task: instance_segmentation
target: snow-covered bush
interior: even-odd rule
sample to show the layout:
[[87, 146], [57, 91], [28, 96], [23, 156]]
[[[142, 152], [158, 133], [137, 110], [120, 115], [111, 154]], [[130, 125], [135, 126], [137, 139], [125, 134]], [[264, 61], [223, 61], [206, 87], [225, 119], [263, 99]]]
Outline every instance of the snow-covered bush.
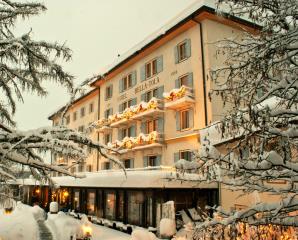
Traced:
[[174, 219], [164, 218], [160, 220], [160, 227], [159, 231], [161, 236], [164, 237], [172, 237], [176, 232], [176, 224]]
[[155, 240], [157, 239], [155, 235], [156, 234], [152, 234], [154, 233], [147, 231], [149, 230], [141, 229], [137, 229], [133, 231], [131, 235], [131, 240]]

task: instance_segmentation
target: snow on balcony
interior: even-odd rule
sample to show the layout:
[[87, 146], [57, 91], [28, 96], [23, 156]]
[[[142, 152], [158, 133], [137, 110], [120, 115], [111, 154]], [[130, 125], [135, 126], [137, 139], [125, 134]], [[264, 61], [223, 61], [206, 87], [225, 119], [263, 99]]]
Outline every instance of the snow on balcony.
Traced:
[[163, 134], [161, 134], [155, 131], [152, 132], [148, 134], [146, 134], [141, 133], [139, 136], [135, 137], [126, 137], [121, 141], [118, 140], [112, 143], [107, 143], [108, 147], [113, 148], [118, 150], [118, 153], [122, 154], [127, 152], [130, 151], [135, 151], [150, 148], [162, 147], [164, 138]]
[[[82, 178], [75, 178], [67, 176], [59, 177], [53, 177], [52, 179], [58, 186], [63, 187], [93, 187], [138, 188], [195, 188], [214, 189], [218, 188], [217, 183], [208, 183], [200, 182], [200, 176], [197, 174], [185, 173], [184, 176], [185, 179], [189, 179], [191, 181], [182, 181], [176, 179], [176, 171], [171, 167], [165, 167], [162, 166], [158, 167], [153, 167], [130, 169], [126, 170], [127, 178], [123, 170], [104, 170], [97, 172], [85, 173], [86, 177]], [[37, 180], [30, 178], [22, 180], [18, 180], [18, 183], [24, 185], [34, 185], [39, 184]], [[195, 181], [197, 178], [198, 182]]]
[[163, 95], [165, 100], [165, 105], [163, 106], [167, 109], [170, 109], [175, 110], [190, 106], [191, 104], [192, 106], [195, 102], [194, 97], [194, 92], [192, 88], [189, 88], [185, 86], [182, 86], [178, 89], [174, 89], [169, 92], [170, 93], [165, 92]]

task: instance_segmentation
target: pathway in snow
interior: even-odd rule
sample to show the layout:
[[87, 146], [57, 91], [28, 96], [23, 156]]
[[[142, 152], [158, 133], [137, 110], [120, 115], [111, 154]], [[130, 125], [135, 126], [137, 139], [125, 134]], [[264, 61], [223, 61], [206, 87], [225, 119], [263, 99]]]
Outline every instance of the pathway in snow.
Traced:
[[39, 230], [39, 235], [40, 239], [45, 240], [53, 240], [52, 234], [48, 228], [45, 224], [45, 221], [43, 220], [37, 220], [37, 222]]

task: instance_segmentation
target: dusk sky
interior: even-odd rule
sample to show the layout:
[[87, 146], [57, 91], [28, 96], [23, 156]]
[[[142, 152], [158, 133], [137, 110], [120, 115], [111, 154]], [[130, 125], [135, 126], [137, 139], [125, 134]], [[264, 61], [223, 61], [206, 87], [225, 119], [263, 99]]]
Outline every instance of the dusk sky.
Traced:
[[[73, 56], [72, 60], [64, 65], [65, 69], [76, 77], [76, 84], [97, 73], [105, 66], [110, 64], [116, 59], [118, 54], [123, 54], [146, 37], [166, 23], [196, 0], [125, 0], [127, 1], [115, 0], [45, 0], [44, 2], [48, 10], [40, 15], [33, 17], [28, 20], [22, 20], [17, 24], [16, 33], [21, 34], [27, 32], [32, 28], [34, 40], [45, 40], [55, 42], [64, 43], [73, 50]], [[44, 84], [49, 93], [47, 97], [42, 99], [29, 93], [25, 95], [25, 104], [18, 103], [17, 113], [15, 117], [18, 123], [18, 128], [25, 130], [43, 126], [50, 125], [50, 121], [47, 120], [48, 115], [65, 103], [69, 98], [66, 90], [55, 84], [51, 83]]]

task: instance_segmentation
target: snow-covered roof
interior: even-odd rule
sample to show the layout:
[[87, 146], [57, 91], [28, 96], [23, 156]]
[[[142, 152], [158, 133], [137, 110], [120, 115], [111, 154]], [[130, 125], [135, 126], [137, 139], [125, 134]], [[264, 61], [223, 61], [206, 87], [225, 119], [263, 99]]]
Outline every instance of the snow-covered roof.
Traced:
[[[175, 177], [176, 172], [170, 168], [146, 168], [144, 169], [137, 169], [127, 170], [127, 179], [123, 170], [103, 170], [98, 172], [86, 173], [86, 177], [82, 178], [75, 178], [67, 176], [59, 177], [52, 177], [53, 181], [60, 187], [91, 187], [114, 188], [217, 188], [217, 183], [209, 183], [211, 184], [204, 183], [198, 184], [198, 182], [189, 181], [183, 182], [177, 180], [173, 180], [174, 175]], [[39, 182], [32, 178], [22, 180], [18, 180], [18, 184], [25, 185], [39, 185]], [[198, 179], [198, 174], [185, 174], [185, 178], [192, 180]]]
[[[202, 10], [207, 10], [215, 12], [216, 6], [216, 0], [195, 0], [192, 4], [170, 20], [163, 26], [148, 36], [142, 41], [120, 56], [114, 62], [107, 66], [100, 69], [99, 74], [96, 74], [100, 77], [89, 84], [92, 85], [102, 77], [108, 74], [116, 68], [132, 57], [136, 54], [145, 49], [145, 48], [156, 40], [170, 32], [173, 29], [178, 26], [185, 21], [189, 20], [191, 18]], [[233, 20], [237, 19], [242, 21], [248, 23], [247, 19], [242, 19], [234, 17]], [[225, 6], [220, 10], [225, 12]]]

